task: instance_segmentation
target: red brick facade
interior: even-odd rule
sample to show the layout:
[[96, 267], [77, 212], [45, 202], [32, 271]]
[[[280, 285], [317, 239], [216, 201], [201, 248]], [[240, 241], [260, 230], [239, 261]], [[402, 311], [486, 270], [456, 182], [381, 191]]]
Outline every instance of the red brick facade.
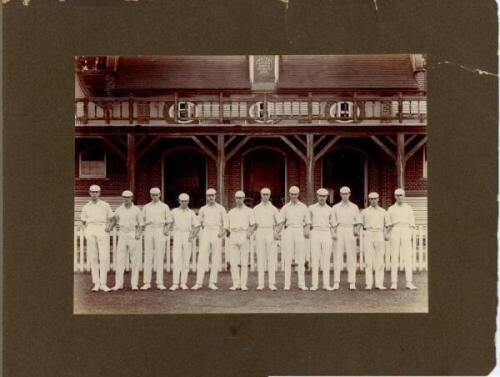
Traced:
[[[272, 149], [278, 155], [282, 154], [286, 163], [286, 186], [297, 185], [302, 189], [305, 201], [306, 181], [306, 170], [304, 161], [300, 157], [278, 138], [256, 138], [251, 140], [228, 161], [225, 170], [225, 196], [229, 202], [224, 205], [233, 205], [234, 192], [243, 188], [242, 175], [244, 156], [251, 158], [251, 153], [258, 153], [259, 149]], [[381, 204], [386, 207], [392, 202], [392, 194], [397, 185], [395, 162], [379, 147], [370, 138], [343, 138], [335, 145], [334, 150], [346, 149], [354, 151], [361, 159], [366, 160], [367, 180], [366, 186], [367, 192], [378, 191], [381, 197]], [[166, 138], [160, 142], [141, 159], [136, 163], [136, 204], [145, 204], [149, 199], [149, 189], [155, 186], [163, 188], [162, 175], [162, 168], [164, 159], [167, 154], [183, 150], [191, 150], [195, 152], [203, 153], [191, 140], [179, 138], [171, 139]], [[106, 154], [106, 178], [79, 178], [79, 155], [81, 150], [91, 145], [99, 145], [100, 141], [96, 139], [76, 139], [75, 146], [75, 196], [87, 196], [88, 187], [93, 183], [101, 185], [103, 196], [119, 196], [123, 189], [127, 189], [127, 174], [125, 161], [109, 148], [105, 146]], [[421, 148], [407, 162], [405, 172], [405, 189], [415, 194], [425, 195], [427, 184], [427, 179], [423, 177], [423, 149]], [[206, 164], [206, 187], [217, 187], [216, 163], [212, 158], [205, 156]], [[323, 171], [322, 162], [329, 155], [328, 153], [316, 163], [314, 174], [314, 191], [322, 186], [323, 177], [331, 173]], [[260, 174], [274, 174], [279, 177], [278, 172], [265, 171]], [[257, 192], [261, 187], [253, 188]], [[338, 192], [339, 187], [332, 187]]]

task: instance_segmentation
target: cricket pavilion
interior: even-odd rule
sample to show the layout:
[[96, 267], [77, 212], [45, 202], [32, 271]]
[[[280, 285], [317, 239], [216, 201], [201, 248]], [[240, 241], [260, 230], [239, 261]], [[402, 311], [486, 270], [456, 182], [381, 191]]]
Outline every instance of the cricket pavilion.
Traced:
[[[246, 194], [246, 204], [251, 207], [258, 203], [260, 188], [271, 188], [273, 204], [280, 208], [287, 200], [288, 188], [293, 185], [300, 187], [302, 202], [313, 204], [316, 189], [323, 187], [330, 191], [329, 204], [340, 201], [339, 187], [350, 186], [352, 193], [351, 199], [361, 208], [367, 206], [367, 194], [372, 191], [380, 193], [380, 204], [385, 208], [392, 204], [394, 188], [401, 187], [407, 191], [407, 201], [414, 207], [418, 226], [414, 238], [416, 266], [419, 270], [427, 268], [427, 127], [426, 72], [425, 56], [418, 54], [395, 55], [261, 55], [239, 56], [79, 56], [75, 58], [75, 268], [83, 271], [84, 258], [77, 258], [78, 250], [83, 250], [83, 240], [77, 222], [82, 205], [88, 200], [88, 187], [97, 183], [102, 189], [102, 197], [115, 208], [121, 203], [120, 193], [127, 188], [134, 192], [136, 205], [148, 203], [150, 187], [161, 187], [162, 198], [171, 208], [177, 206], [177, 196], [184, 191], [191, 196], [191, 207], [196, 210], [204, 204], [205, 190], [211, 187], [217, 190], [219, 202], [227, 208], [234, 206], [234, 192], [242, 189]], [[168, 250], [166, 268], [170, 269]]]

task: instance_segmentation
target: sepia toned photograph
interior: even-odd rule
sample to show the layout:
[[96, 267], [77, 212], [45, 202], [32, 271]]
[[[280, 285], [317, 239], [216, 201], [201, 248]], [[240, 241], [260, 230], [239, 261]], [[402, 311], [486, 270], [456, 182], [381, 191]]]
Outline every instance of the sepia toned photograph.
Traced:
[[73, 314], [324, 313], [428, 313], [428, 221], [427, 78], [426, 55], [416, 54], [378, 55], [253, 55], [75, 56], [74, 251]]

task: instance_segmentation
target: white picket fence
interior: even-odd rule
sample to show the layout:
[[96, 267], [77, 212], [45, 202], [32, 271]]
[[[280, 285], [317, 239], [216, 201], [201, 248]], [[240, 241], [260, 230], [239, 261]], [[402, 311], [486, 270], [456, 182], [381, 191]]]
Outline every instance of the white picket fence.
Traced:
[[[428, 267], [428, 248], [427, 225], [418, 225], [413, 232], [412, 239], [412, 247], [413, 267], [414, 271], [427, 271]], [[86, 242], [81, 225], [75, 223], [74, 236], [74, 272], [86, 272], [90, 271], [90, 265], [86, 250]], [[110, 234], [110, 270], [115, 271], [116, 265], [118, 233], [116, 227]], [[362, 232], [360, 236], [356, 241], [357, 253], [357, 266], [360, 271], [363, 271], [365, 266], [364, 259], [364, 238]], [[249, 261], [250, 271], [256, 271], [257, 265], [257, 258], [255, 238], [251, 238]], [[165, 271], [170, 272], [172, 267], [171, 238], [167, 236], [166, 245], [166, 250], [164, 264]], [[198, 254], [199, 238], [192, 242], [193, 248], [190, 261], [191, 271], [196, 271], [196, 262]], [[227, 237], [223, 243], [221, 256], [220, 271], [228, 270], [229, 256], [225, 251], [224, 245], [228, 244]], [[390, 243], [386, 241], [385, 256], [385, 268], [388, 272], [391, 266]], [[277, 262], [277, 270], [284, 271], [284, 262], [281, 251], [280, 241], [277, 241], [278, 245]], [[310, 242], [306, 241], [306, 260], [310, 269]], [[137, 241], [142, 255], [144, 257], [144, 238]], [[403, 271], [404, 262], [400, 255], [399, 267]], [[130, 260], [126, 260], [126, 270], [130, 270]], [[343, 269], [347, 268], [345, 259]], [[333, 264], [333, 254], [332, 252], [331, 267]], [[335, 250], [335, 240], [332, 249]], [[139, 270], [142, 270], [142, 262]]]

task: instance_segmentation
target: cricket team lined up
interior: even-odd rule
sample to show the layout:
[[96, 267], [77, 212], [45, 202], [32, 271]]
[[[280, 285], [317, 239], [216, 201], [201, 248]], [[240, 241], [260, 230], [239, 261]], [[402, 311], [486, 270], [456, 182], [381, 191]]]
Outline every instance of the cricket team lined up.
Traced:
[[[400, 253], [404, 263], [406, 289], [417, 289], [412, 280], [413, 268], [411, 236], [416, 221], [413, 210], [405, 201], [405, 191], [399, 188], [394, 191], [395, 203], [386, 210], [379, 206], [379, 195], [372, 191], [368, 196], [369, 206], [360, 212], [358, 206], [349, 200], [351, 192], [346, 185], [340, 189], [341, 201], [331, 207], [327, 203], [328, 191], [322, 187], [317, 192], [317, 203], [307, 206], [299, 200], [300, 190], [296, 185], [289, 188], [289, 200], [280, 211], [270, 201], [271, 191], [267, 188], [260, 189], [261, 202], [252, 209], [244, 204], [245, 194], [242, 190], [235, 193], [235, 206], [228, 211], [216, 201], [216, 191], [211, 188], [206, 191], [206, 205], [200, 208], [198, 215], [189, 208], [189, 194], [179, 194], [179, 206], [171, 210], [160, 198], [160, 188], [150, 189], [151, 201], [141, 209], [133, 204], [133, 193], [127, 190], [122, 193], [123, 203], [114, 213], [108, 203], [100, 199], [100, 186], [92, 185], [89, 190], [91, 200], [82, 208], [81, 219], [85, 235], [94, 291], [115, 291], [123, 289], [126, 259], [131, 259], [131, 290], [139, 290], [139, 271], [142, 255], [137, 242], [144, 235], [144, 262], [142, 291], [151, 289], [153, 266], [156, 272], [156, 288], [165, 291], [163, 267], [166, 237], [172, 235], [173, 283], [169, 290], [197, 290], [202, 289], [212, 254], [208, 287], [212, 290], [217, 290], [219, 266], [223, 240], [227, 235], [232, 286], [228, 290], [248, 290], [248, 261], [251, 237], [255, 235], [257, 255], [258, 290], [265, 290], [265, 273], [267, 265], [268, 288], [273, 291], [277, 290], [276, 279], [277, 241], [281, 240], [284, 264], [283, 290], [290, 290], [293, 260], [297, 265], [298, 289], [316, 291], [320, 288], [319, 275], [321, 265], [322, 275], [322, 288], [329, 291], [339, 289], [344, 256], [347, 263], [347, 281], [350, 290], [356, 290], [356, 259], [355, 240], [362, 227], [365, 245], [365, 290], [384, 289], [384, 265], [385, 241], [391, 241], [391, 289], [396, 291], [398, 280], [398, 264]], [[118, 227], [117, 264], [113, 288], [106, 286], [109, 267], [109, 233], [114, 227]], [[199, 248], [195, 284], [189, 288], [187, 284], [193, 242], [199, 235]], [[305, 240], [310, 238], [311, 252], [311, 286], [307, 285], [305, 279]], [[334, 258], [333, 285], [329, 282], [331, 278], [330, 263], [332, 253]]]

